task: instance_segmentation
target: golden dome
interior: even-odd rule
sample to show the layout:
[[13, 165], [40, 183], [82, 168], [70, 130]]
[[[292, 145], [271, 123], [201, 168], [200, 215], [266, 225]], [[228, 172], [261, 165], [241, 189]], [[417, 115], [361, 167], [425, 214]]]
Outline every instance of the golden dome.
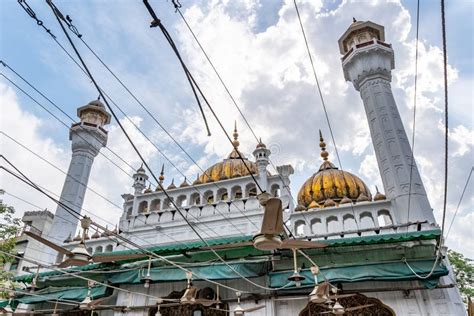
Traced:
[[233, 135], [234, 139], [232, 143], [234, 148], [227, 158], [222, 161], [217, 163], [210, 167], [201, 175], [195, 180], [193, 184], [209, 183], [233, 178], [247, 176], [251, 174], [257, 174], [258, 170], [255, 162], [249, 161], [238, 149], [239, 144], [238, 137], [237, 127], [235, 124]]
[[321, 156], [324, 160], [318, 171], [305, 181], [298, 194], [298, 204], [307, 208], [328, 207], [336, 206], [338, 204], [343, 204], [348, 203], [350, 199], [352, 202], [372, 200], [372, 196], [366, 184], [360, 178], [353, 174], [344, 170], [340, 170], [332, 163], [328, 159], [328, 154], [326, 151], [326, 146], [320, 131], [320, 138]]

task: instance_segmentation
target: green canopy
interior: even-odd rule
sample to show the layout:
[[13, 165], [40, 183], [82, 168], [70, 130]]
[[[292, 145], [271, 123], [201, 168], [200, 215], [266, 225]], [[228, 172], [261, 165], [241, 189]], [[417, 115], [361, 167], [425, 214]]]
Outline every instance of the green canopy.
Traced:
[[[342, 267], [321, 268], [321, 272], [329, 281], [334, 283], [341, 282], [385, 281], [419, 280], [408, 267], [405, 263], [401, 262], [379, 263], [372, 264], [369, 262], [363, 265], [354, 265]], [[288, 283], [288, 278], [294, 271], [269, 272], [270, 287], [277, 288], [284, 286]], [[410, 265], [417, 274], [424, 275], [428, 274], [431, 270], [434, 263], [434, 259], [429, 260], [421, 260], [410, 262]], [[439, 277], [447, 275], [449, 271], [444, 265], [438, 263], [431, 277], [424, 283], [427, 288], [433, 288], [438, 282]], [[305, 269], [300, 272], [306, 279], [301, 282], [302, 286], [314, 286], [314, 278], [309, 269]], [[325, 281], [322, 276], [318, 278], [319, 282]]]
[[[194, 273], [193, 279], [198, 280], [204, 278], [214, 280], [223, 280], [236, 279], [241, 278], [233, 270], [223, 263], [213, 263], [201, 266], [191, 267], [187, 268]], [[259, 260], [261, 261], [244, 262], [246, 261], [229, 263], [230, 266], [241, 275], [247, 278], [257, 277], [265, 275], [270, 269], [270, 262]], [[172, 267], [161, 267], [159, 268], [153, 268], [150, 270], [151, 280], [154, 282], [166, 282], [186, 280], [186, 276], [184, 271], [178, 268]], [[110, 283], [117, 284], [133, 284], [142, 283], [141, 278], [146, 273], [146, 269], [136, 269], [128, 271], [113, 274], [108, 280]]]
[[[27, 295], [21, 295], [15, 299], [16, 302], [26, 304], [33, 304], [40, 303], [48, 301], [63, 300], [70, 300], [80, 302], [87, 296], [88, 288], [82, 287], [50, 287], [34, 292], [35, 296]], [[91, 288], [91, 297], [94, 299], [100, 298], [106, 296], [110, 294], [106, 286], [95, 286]]]

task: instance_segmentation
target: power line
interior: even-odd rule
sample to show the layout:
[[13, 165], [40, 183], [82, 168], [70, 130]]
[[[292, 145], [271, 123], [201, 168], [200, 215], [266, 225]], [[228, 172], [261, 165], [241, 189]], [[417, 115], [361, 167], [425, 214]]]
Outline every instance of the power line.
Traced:
[[[186, 155], [201, 171], [205, 175], [207, 174], [183, 147], [166, 129], [147, 108], [111, 69], [85, 41], [82, 36], [78, 31], [76, 27], [72, 25], [72, 21], [69, 17], [67, 20], [68, 25], [73, 33], [78, 37], [91, 52], [100, 62], [115, 78], [135, 100], [157, 124], [173, 141]], [[102, 91], [104, 94], [127, 119], [155, 148], [182, 176], [186, 178], [184, 174], [167, 156], [142, 130], [118, 105], [103, 89]], [[50, 31], [49, 34], [67, 55], [81, 70], [90, 80], [88, 73], [84, 69], [66, 49], [62, 46], [54, 35]], [[53, 102], [12, 69], [8, 67], [13, 71], [22, 79], [51, 103], [58, 108]], [[236, 205], [236, 208], [257, 230], [258, 228], [252, 220]], [[228, 218], [217, 209], [215, 210], [224, 218], [230, 222], [235, 229], [242, 233], [239, 228], [234, 225]], [[200, 194], [203, 194], [195, 186], [191, 186]], [[213, 184], [219, 189], [222, 188], [216, 183]], [[36, 14], [33, 11], [33, 13], [36, 18]], [[248, 166], [245, 163], [245, 165], [248, 170]], [[129, 165], [132, 169], [134, 168]]]
[[[2, 166], [0, 168], [4, 170], [35, 189], [44, 194], [49, 198], [67, 210], [70, 214], [79, 218], [79, 220], [82, 215], [78, 213], [67, 205], [49, 195], [27, 177], [10, 162], [4, 157], [3, 157], [16, 171], [20, 173], [22, 177], [17, 175], [8, 169]], [[146, 249], [132, 241], [112, 231], [109, 231], [105, 228], [95, 222], [91, 223], [98, 228], [135, 247], [143, 253], [148, 256], [152, 256], [168, 263], [186, 272], [190, 272], [191, 271], [170, 260], [153, 252]], [[231, 287], [203, 277], [198, 274], [193, 272], [198, 278], [231, 290], [236, 291], [247, 293], [247, 291], [240, 291], [235, 289]], [[221, 258], [223, 257], [218, 256], [219, 260], [236, 273], [240, 277], [250, 283], [254, 283], [244, 277], [231, 266], [226, 262]], [[288, 286], [291, 282], [280, 288], [268, 288], [260, 285], [256, 286], [265, 290], [279, 290]], [[205, 240], [204, 242], [207, 246], [206, 248], [211, 250], [213, 253], [217, 253], [212, 248], [208, 246], [208, 244]]]
[[[415, 64], [414, 87], [414, 96], [413, 105], [414, 103], [413, 112], [412, 135], [412, 139], [411, 150], [412, 152], [410, 168], [409, 183], [408, 205], [407, 212], [407, 223], [410, 217], [411, 199], [412, 180], [413, 168], [415, 164], [415, 152], [414, 154], [415, 146], [415, 142], [416, 120], [417, 94], [417, 88], [418, 66], [418, 57], [419, 35], [419, 27], [420, 5], [420, 0], [417, 0], [416, 26], [416, 33], [415, 56]], [[408, 235], [408, 229], [407, 232]]]
[[[74, 118], [73, 118], [59, 106], [49, 98], [43, 93], [40, 91], [26, 79], [4, 61], [0, 61], [0, 64], [7, 68], [11, 71], [36, 92], [39, 94], [58, 110], [66, 116], [74, 123], [76, 122]], [[106, 146], [104, 147], [108, 150], [116, 157], [133, 170], [133, 167], [124, 160], [120, 155], [116, 153], [111, 149]], [[79, 127], [82, 129], [97, 140], [97, 137], [89, 131], [81, 126]], [[62, 121], [58, 119], [64, 125], [68, 128], [70, 127]], [[21, 90], [17, 85], [15, 85], [17, 88]], [[7, 78], [12, 84], [13, 82]]]
[[444, 81], [444, 89], [445, 117], [444, 143], [445, 147], [444, 154], [444, 189], [443, 212], [442, 219], [441, 238], [442, 240], [445, 225], [445, 221], [447, 205], [448, 181], [448, 137], [449, 133], [448, 120], [448, 89], [447, 66], [447, 53], [446, 30], [445, 7], [445, 1], [441, 0], [441, 12], [442, 34], [443, 58], [443, 67], [444, 73], [443, 77]]
[[451, 228], [456, 217], [464, 195], [470, 180], [472, 174], [474, 169], [474, 167], [471, 167], [471, 169], [469, 175], [467, 179], [461, 195], [459, 200], [454, 214], [452, 219], [448, 230], [446, 234], [445, 241], [448, 238]]
[[197, 90], [211, 112], [228, 140], [233, 146], [238, 157], [240, 159], [255, 183], [260, 192], [263, 193], [265, 192], [261, 187], [237, 147], [231, 139], [225, 128], [207, 99], [182, 59], [179, 52], [170, 35], [164, 26], [158, 18], [150, 5], [147, 0], [143, 0], [143, 1], [153, 20], [150, 27], [154, 27], [158, 26], [172, 48], [180, 62], [184, 70], [187, 75], [192, 81]]
[[73, 179], [76, 182], [84, 186], [89, 190], [94, 193], [98, 196], [102, 198], [109, 203], [122, 211], [123, 211], [123, 208], [118, 205], [85, 183], [84, 184], [81, 180], [58, 167], [40, 155], [36, 153], [15, 139], [4, 132], [0, 130], [0, 134], [2, 134], [9, 139], [38, 158], [57, 170], [66, 175], [66, 179], [69, 178]]
[[229, 96], [234, 105], [244, 120], [244, 121], [258, 143], [259, 139], [251, 126], [248, 121], [243, 112], [235, 100], [233, 96], [225, 83], [205, 50], [198, 39], [185, 18], [180, 9], [180, 5], [173, 1], [173, 4], [176, 10], [179, 14], [198, 45], [209, 63]]
[[[4, 77], [7, 80], [19, 90], [50, 115], [58, 121], [63, 125], [69, 130], [70, 129], [69, 125], [68, 125], [48, 109], [42, 104], [40, 103], [28, 93], [20, 87], [7, 76], [5, 74], [1, 73], [0, 74], [0, 75]], [[106, 159], [130, 177], [132, 177], [130, 174], [104, 154], [103, 153], [99, 151], [99, 154], [106, 158]], [[78, 137], [79, 137], [86, 142], [90, 144], [87, 140], [79, 134], [78, 133]]]
[[[317, 89], [324, 112], [327, 123], [335, 151], [338, 162], [342, 171], [343, 169], [340, 157], [338, 151], [335, 139], [331, 125], [329, 117], [324, 99], [315, 67], [309, 45], [303, 25], [298, 7], [296, 0], [293, 0], [298, 19], [301, 30], [305, 44], [307, 52], [311, 65], [312, 70], [316, 83]], [[352, 202], [350, 204], [353, 215], [355, 220], [355, 211]], [[359, 229], [358, 221], [354, 220], [357, 227]], [[322, 137], [320, 134], [320, 138], [322, 141]], [[345, 177], [344, 180], [345, 182]]]
[[[17, 85], [12, 80], [2, 73], [0, 73], [6, 79], [38, 105], [57, 120], [69, 130], [69, 126], [60, 119], [50, 111], [46, 107], [40, 103], [24, 90]], [[120, 108], [119, 109], [127, 118], [146, 138], [176, 169], [184, 175], [173, 163], [141, 130]], [[36, 91], [39, 93], [57, 108], [60, 109], [54, 102], [37, 89], [23, 77], [16, 72], [10, 67], [3, 62], [2, 63], [14, 72]], [[225, 219], [230, 222], [233, 227], [238, 231], [243, 234], [243, 232], [237, 227], [217, 208], [215, 208], [218, 213]], [[107, 198], [99, 194], [88, 186], [80, 182], [82, 184], [92, 191], [108, 201], [110, 203], [122, 210], [122, 208], [116, 204], [112, 202]], [[102, 155], [118, 168], [129, 176], [133, 179], [133, 177], [124, 170], [113, 161], [109, 158], [99, 151]], [[250, 220], [246, 214], [244, 213], [237, 207], [241, 214], [242, 214], [256, 227], [254, 223]], [[204, 223], [203, 224], [217, 236], [220, 236], [215, 231]], [[194, 186], [190, 186], [200, 194], [202, 194], [202, 192]], [[191, 214], [190, 215], [196, 220], [201, 223], [197, 217]], [[78, 135], [80, 138], [89, 143], [85, 138], [80, 135]], [[133, 168], [132, 166], [122, 159], [129, 167]], [[206, 231], [202, 231], [209, 236], [210, 236]], [[25, 148], [24, 144], [21, 146]], [[40, 158], [43, 160], [45, 158]], [[63, 171], [63, 173], [68, 174]], [[0, 133], [4, 133], [0, 131]], [[28, 149], [30, 152], [32, 151]], [[52, 164], [48, 162], [50, 165]], [[145, 223], [144, 221], [141, 222]]]

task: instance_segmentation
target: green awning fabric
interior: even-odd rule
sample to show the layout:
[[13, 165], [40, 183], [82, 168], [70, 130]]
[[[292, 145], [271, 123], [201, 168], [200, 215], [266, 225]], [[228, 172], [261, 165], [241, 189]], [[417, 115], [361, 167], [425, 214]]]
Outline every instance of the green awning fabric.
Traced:
[[440, 236], [441, 232], [438, 228], [434, 230], [419, 231], [415, 231], [400, 233], [386, 234], [370, 235], [366, 236], [345, 238], [340, 238], [321, 241], [331, 246], [350, 246], [355, 245], [376, 244], [407, 241], [416, 240], [426, 240], [435, 239]]
[[[70, 288], [66, 287], [58, 288], [54, 288], [50, 287], [50, 288], [43, 289], [34, 293], [36, 295], [41, 295], [37, 296], [25, 295], [15, 298], [16, 302], [27, 304], [33, 304], [40, 303], [48, 301], [61, 300], [70, 300], [79, 302], [83, 300], [87, 295], [88, 289], [83, 287], [74, 287]], [[110, 294], [106, 286], [96, 286], [91, 288], [91, 295], [93, 299], [101, 298]]]
[[[216, 263], [203, 266], [187, 268], [194, 273], [193, 279], [197, 280], [204, 278], [214, 280], [220, 280], [237, 279], [241, 277], [238, 275], [227, 266], [221, 263]], [[245, 277], [249, 278], [262, 276], [267, 274], [270, 269], [270, 262], [266, 261], [259, 261], [257, 262], [245, 262], [229, 263], [230, 266]], [[178, 268], [170, 267], [163, 267], [159, 268], [154, 268], [149, 271], [153, 282], [166, 282], [186, 280], [186, 276], [184, 271]], [[147, 270], [137, 270], [139, 269], [114, 274], [107, 280], [111, 283], [116, 284], [133, 284], [142, 283], [141, 278]]]
[[[392, 262], [390, 263], [378, 263], [374, 264], [368, 263], [364, 265], [343, 267], [321, 268], [321, 271], [329, 281], [334, 283], [341, 282], [384, 281], [420, 280], [413, 274], [404, 262]], [[269, 272], [270, 287], [276, 288], [284, 286], [288, 283], [288, 278], [294, 271]], [[415, 272], [420, 275], [427, 275], [431, 270], [434, 264], [434, 260], [424, 260], [414, 261], [409, 263]], [[447, 275], [448, 271], [444, 265], [438, 264], [429, 280], [435, 281], [424, 283], [428, 288], [435, 286], [439, 277]], [[302, 282], [302, 286], [314, 286], [314, 278], [309, 269], [305, 269], [300, 272], [306, 279]], [[322, 277], [319, 282], [323, 282]]]
[[[318, 241], [328, 244], [328, 247], [320, 250], [325, 253], [331, 251], [332, 247], [348, 246], [365, 245], [397, 242], [415, 240], [426, 240], [435, 239], [440, 236], [440, 229], [435, 230], [419, 231], [401, 233], [373, 235], [356, 237], [331, 239]], [[150, 247], [146, 249], [162, 256], [182, 254], [184, 252], [196, 251], [190, 254], [193, 258], [193, 262], [200, 262], [209, 260], [216, 257], [212, 252], [201, 249], [206, 245], [201, 241], [180, 243]], [[227, 259], [256, 256], [261, 255], [266, 253], [256, 249], [251, 246], [246, 246], [236, 249], [219, 250], [218, 253], [224, 253]], [[252, 236], [238, 236], [215, 239], [211, 239], [207, 241], [210, 246], [225, 245], [249, 241], [252, 241]], [[107, 263], [107, 264], [102, 263], [100, 264], [91, 264], [84, 266], [64, 270], [67, 271], [87, 271], [103, 269], [116, 269], [120, 267], [120, 264]], [[14, 277], [14, 281], [30, 283], [35, 276], [32, 274]], [[124, 250], [100, 254], [104, 256], [115, 254], [131, 254], [140, 253], [140, 250]], [[38, 275], [41, 277], [61, 275], [61, 271], [52, 271], [48, 272], [43, 272]], [[122, 263], [129, 261], [121, 261]]]

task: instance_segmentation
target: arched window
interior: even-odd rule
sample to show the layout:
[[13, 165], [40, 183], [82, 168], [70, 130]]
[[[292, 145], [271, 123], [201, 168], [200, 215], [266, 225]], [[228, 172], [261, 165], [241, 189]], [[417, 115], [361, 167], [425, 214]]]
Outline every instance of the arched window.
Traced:
[[205, 192], [203, 196], [204, 198], [205, 203], [210, 204], [214, 203], [214, 196], [212, 191], [209, 190]]
[[151, 201], [150, 206], [150, 211], [156, 211], [160, 210], [161, 206], [161, 200], [159, 199], [155, 199]]
[[131, 207], [129, 207], [127, 211], [127, 217], [131, 217], [132, 215], [133, 208]]
[[101, 246], [97, 246], [94, 253], [102, 253], [103, 251], [103, 247]]
[[106, 246], [105, 251], [106, 252], [112, 252], [113, 250], [113, 245], [110, 244]]
[[246, 197], [253, 197], [257, 195], [257, 189], [255, 183], [250, 183], [246, 185], [246, 188], [245, 193]]
[[234, 199], [238, 199], [242, 198], [242, 190], [240, 186], [234, 186], [233, 188], [232, 186], [231, 193], [231, 198]]
[[338, 223], [338, 218], [335, 216], [331, 216], [327, 218], [327, 229], [328, 233], [333, 233], [342, 231], [341, 230], [341, 226], [339, 222]]
[[373, 228], [374, 226], [374, 221], [371, 213], [367, 212], [365, 212], [360, 215], [360, 228], [364, 229], [367, 228]]
[[172, 204], [171, 201], [173, 199], [171, 196], [171, 199], [167, 198], [164, 200], [163, 205], [163, 209], [168, 209], [170, 208]]
[[304, 221], [303, 220], [299, 220], [295, 222], [295, 232], [297, 236], [305, 236], [305, 226], [306, 226]]
[[191, 194], [190, 201], [190, 205], [199, 205], [201, 204], [200, 197], [199, 193], [195, 192], [196, 193]]
[[389, 211], [387, 210], [379, 210], [378, 212], [378, 216], [377, 218], [379, 227], [381, 227], [393, 225], [393, 222]]
[[139, 203], [138, 212], [140, 213], [144, 213], [148, 212], [148, 203], [147, 201], [143, 201]]
[[315, 218], [311, 220], [311, 229], [312, 233], [317, 235], [321, 235], [325, 233], [325, 230], [320, 218]]
[[343, 216], [343, 223], [344, 231], [353, 231], [357, 230], [357, 225], [354, 216], [351, 214], [347, 214]]
[[275, 184], [271, 186], [271, 190], [270, 191], [272, 196], [275, 197], [280, 197], [281, 193], [280, 186], [277, 184]]
[[180, 207], [188, 206], [187, 205], [187, 199], [186, 195], [181, 195], [179, 196], [178, 196], [176, 200], [176, 204]]
[[88, 253], [91, 254], [93, 253], [93, 248], [92, 247], [88, 247], [87, 250]]
[[227, 201], [228, 199], [228, 192], [226, 188], [219, 188], [218, 192], [217, 190], [217, 195], [216, 200], [219, 201]]

